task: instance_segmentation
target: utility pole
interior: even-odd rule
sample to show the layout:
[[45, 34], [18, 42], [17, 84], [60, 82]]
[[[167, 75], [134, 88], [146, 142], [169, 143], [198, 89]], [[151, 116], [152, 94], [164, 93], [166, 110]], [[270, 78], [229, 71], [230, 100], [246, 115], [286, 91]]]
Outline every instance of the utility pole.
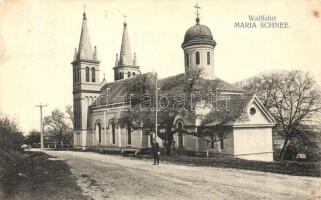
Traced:
[[44, 147], [44, 139], [43, 135], [44, 133], [44, 129], [42, 115], [42, 109], [43, 107], [47, 107], [47, 105], [45, 104], [39, 103], [41, 104], [35, 106], [40, 108], [40, 122], [41, 138], [41, 148], [43, 151]]
[[157, 117], [158, 112], [157, 114], [158, 110], [158, 86], [157, 82], [158, 76], [156, 72], [155, 77], [155, 88], [156, 86], [155, 100], [156, 104], [155, 102], [155, 138], [159, 137], [158, 136], [158, 121], [157, 119], [158, 115]]

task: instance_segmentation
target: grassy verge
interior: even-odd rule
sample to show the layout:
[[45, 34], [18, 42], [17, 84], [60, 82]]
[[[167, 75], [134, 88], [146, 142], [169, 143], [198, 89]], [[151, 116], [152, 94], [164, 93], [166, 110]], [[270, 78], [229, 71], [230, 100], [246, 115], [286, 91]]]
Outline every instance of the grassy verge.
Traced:
[[[185, 165], [204, 166], [208, 166], [224, 168], [230, 168], [248, 170], [266, 172], [299, 176], [321, 177], [321, 162], [310, 162], [288, 161], [277, 161], [271, 162], [257, 161], [245, 160], [233, 158], [229, 158], [218, 156], [209, 158], [205, 157], [196, 156], [193, 154], [185, 155], [175, 154], [168, 156], [163, 154], [161, 157], [161, 161], [163, 161], [175, 164]], [[85, 151], [87, 151], [105, 154], [120, 155], [138, 158], [139, 159], [152, 159], [152, 156], [150, 152], [150, 149], [146, 149], [138, 155], [134, 157], [134, 154], [121, 154], [121, 151], [110, 150], [106, 150], [102, 151], [91, 149]], [[75, 149], [74, 149], [76, 151], [80, 151]]]
[[60, 160], [48, 160], [49, 156], [47, 154], [40, 152], [12, 153], [4, 152], [0, 151], [0, 199], [80, 199], [78, 200], [89, 199], [89, 197], [83, 195], [80, 187], [76, 184], [76, 180], [71, 173], [68, 165], [64, 162]]
[[222, 158], [207, 158], [195, 157], [180, 155], [175, 155], [171, 156], [162, 156], [161, 160], [176, 164], [186, 164], [198, 166], [209, 166], [225, 168], [233, 168], [238, 169], [258, 171], [275, 173], [293, 175], [300, 176], [304, 176], [321, 177], [321, 167], [320, 162], [308, 162], [286, 161], [282, 162], [280, 161], [270, 162], [256, 161], [244, 160], [240, 159]]

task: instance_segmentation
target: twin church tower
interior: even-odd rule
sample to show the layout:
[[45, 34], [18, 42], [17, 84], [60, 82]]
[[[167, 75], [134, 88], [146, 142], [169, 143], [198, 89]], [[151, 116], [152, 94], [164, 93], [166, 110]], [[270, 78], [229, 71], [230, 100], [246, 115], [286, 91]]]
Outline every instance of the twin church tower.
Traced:
[[[73, 70], [73, 97], [74, 119], [74, 130], [81, 132], [86, 130], [88, 126], [88, 109], [91, 104], [101, 93], [101, 88], [106, 84], [106, 80], [100, 81], [100, 63], [96, 46], [92, 47], [88, 27], [86, 14], [84, 11], [79, 45], [78, 49], [75, 49], [74, 58], [72, 62]], [[184, 40], [181, 46], [184, 50], [185, 72], [187, 76], [191, 69], [197, 67], [201, 69], [201, 77], [205, 79], [214, 79], [214, 49], [216, 44], [211, 33], [210, 29], [206, 26], [200, 24], [200, 19], [198, 13], [199, 6], [196, 6], [197, 12], [196, 24], [188, 29], [185, 34]], [[124, 22], [123, 32], [121, 46], [119, 55], [116, 54], [115, 66], [113, 67], [114, 73], [114, 81], [118, 81], [132, 77], [141, 74], [140, 69], [136, 62], [136, 54], [132, 55], [128, 33], [127, 23]]]

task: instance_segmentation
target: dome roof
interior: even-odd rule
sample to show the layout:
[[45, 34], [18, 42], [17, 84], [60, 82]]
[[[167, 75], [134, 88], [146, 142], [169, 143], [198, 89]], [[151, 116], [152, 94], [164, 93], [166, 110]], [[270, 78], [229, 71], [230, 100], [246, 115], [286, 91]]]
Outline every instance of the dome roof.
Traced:
[[213, 38], [211, 31], [207, 26], [199, 24], [199, 21], [197, 21], [197, 23], [193, 26], [188, 29], [185, 34], [184, 41], [182, 45], [183, 48], [190, 45], [195, 44], [209, 44], [214, 46], [215, 48], [216, 43]]

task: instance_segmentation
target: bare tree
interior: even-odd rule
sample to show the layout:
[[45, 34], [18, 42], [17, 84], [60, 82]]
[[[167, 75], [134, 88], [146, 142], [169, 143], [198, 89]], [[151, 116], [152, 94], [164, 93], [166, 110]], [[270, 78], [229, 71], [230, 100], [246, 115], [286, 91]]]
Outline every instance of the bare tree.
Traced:
[[312, 121], [313, 117], [317, 115], [321, 108], [320, 103], [320, 91], [311, 75], [307, 72], [299, 71], [291, 71], [289, 72], [279, 72], [266, 74], [247, 80], [242, 83], [243, 88], [257, 94], [264, 104], [270, 111], [278, 123], [277, 128], [277, 132], [285, 139], [279, 158], [283, 160], [290, 141], [293, 140], [302, 138], [302, 133], [308, 136], [306, 131], [302, 130], [303, 125], [309, 125]]
[[44, 119], [44, 123], [46, 127], [47, 132], [49, 132], [56, 142], [61, 144], [61, 147], [63, 147], [64, 142], [70, 143], [72, 136], [72, 129], [66, 120], [65, 115], [65, 114], [57, 109], [56, 109], [54, 110], [53, 110], [50, 116], [46, 116]]
[[[221, 135], [217, 135], [213, 128], [207, 130], [211, 130], [210, 137], [207, 137], [208, 131], [191, 132], [175, 126], [174, 122], [178, 115], [192, 121], [196, 119], [195, 109], [197, 102], [190, 99], [192, 92], [198, 92], [198, 94], [206, 95], [208, 91], [217, 87], [214, 85], [208, 84], [209, 82], [201, 78], [202, 69], [198, 68], [190, 68], [187, 75], [183, 74], [163, 80], [159, 81], [158, 87], [160, 88], [158, 100], [157, 102], [161, 108], [158, 111], [158, 130], [157, 134], [162, 140], [167, 154], [170, 154], [174, 143], [174, 135], [177, 133], [189, 134], [198, 137], [207, 142], [216, 142], [226, 138], [226, 134]], [[131, 124], [132, 130], [143, 129], [147, 129], [155, 133], [155, 91], [156, 87], [155, 83], [156, 81], [154, 76], [147, 78], [143, 76], [128, 81], [127, 88], [126, 88], [131, 94], [135, 94], [139, 97], [143, 97], [147, 94], [149, 99], [148, 103], [149, 109], [144, 110], [141, 106], [141, 100], [145, 98], [140, 98], [137, 102], [132, 99], [130, 104], [131, 108], [124, 112], [120, 120], [125, 125]], [[224, 112], [221, 116], [225, 116], [226, 113], [228, 113], [225, 119], [221, 121], [222, 124], [232, 116], [230, 112]], [[214, 118], [208, 117], [204, 119], [203, 125], [211, 123]], [[177, 105], [165, 106], [170, 102], [175, 102], [176, 101]], [[167, 98], [161, 98], [164, 94]], [[178, 96], [181, 101], [177, 101]], [[185, 105], [181, 105], [183, 101]]]
[[71, 121], [72, 123], [72, 128], [74, 124], [74, 116], [73, 109], [71, 105], [67, 105], [66, 107], [65, 105], [65, 112], [67, 113], [68, 117]]

